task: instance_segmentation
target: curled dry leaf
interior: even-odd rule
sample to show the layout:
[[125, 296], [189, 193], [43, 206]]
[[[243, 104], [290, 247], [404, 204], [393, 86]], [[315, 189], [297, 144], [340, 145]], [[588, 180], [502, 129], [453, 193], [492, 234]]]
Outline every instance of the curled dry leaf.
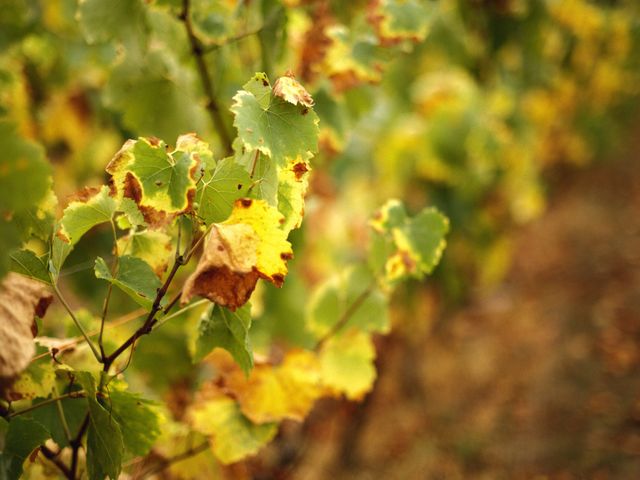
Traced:
[[292, 72], [287, 72], [285, 75], [277, 79], [273, 87], [273, 94], [278, 97], [282, 98], [286, 101], [295, 105], [299, 104], [310, 107], [314, 106], [314, 102], [310, 94], [306, 90], [295, 78]]
[[15, 273], [9, 273], [0, 284], [0, 346], [0, 379], [10, 379], [15, 377], [27, 367], [34, 353], [34, 343], [35, 329], [34, 318], [37, 314], [41, 318], [54, 298], [45, 284]]

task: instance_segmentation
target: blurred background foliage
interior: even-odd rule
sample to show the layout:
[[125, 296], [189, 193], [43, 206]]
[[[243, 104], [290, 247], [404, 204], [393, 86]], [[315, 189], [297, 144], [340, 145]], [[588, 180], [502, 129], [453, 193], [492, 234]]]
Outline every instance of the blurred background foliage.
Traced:
[[[231, 469], [238, 476], [276, 471], [291, 478], [323, 478], [327, 461], [347, 478], [354, 478], [350, 428], [329, 434], [323, 426], [345, 421], [365, 426], [378, 398], [395, 398], [393, 407], [410, 413], [397, 425], [383, 427], [401, 451], [425, 460], [416, 470], [390, 471], [385, 478], [463, 478], [475, 471], [497, 478], [548, 473], [581, 479], [580, 472], [629, 475], [613, 467], [640, 455], [636, 416], [633, 453], [579, 456], [577, 445], [548, 446], [567, 461], [535, 464], [549, 457], [523, 454], [524, 469], [520, 470], [516, 451], [544, 451], [545, 447], [524, 440], [515, 447], [477, 426], [464, 430], [468, 412], [464, 399], [483, 395], [462, 382], [464, 366], [479, 369], [492, 357], [496, 363], [482, 371], [489, 389], [514, 376], [510, 392], [528, 383], [518, 377], [539, 379], [541, 389], [553, 387], [512, 357], [511, 330], [543, 336], [533, 324], [553, 321], [540, 309], [515, 320], [498, 306], [476, 324], [459, 312], [478, 299], [494, 299], [507, 278], [531, 292], [537, 289], [512, 272], [513, 258], [530, 255], [544, 265], [543, 245], [521, 238], [524, 231], [543, 242], [555, 239], [524, 225], [543, 225], [548, 199], [563, 194], [575, 172], [589, 166], [607, 179], [608, 167], [598, 164], [623, 152], [637, 111], [640, 73], [640, 8], [635, 1], [539, 0], [382, 0], [341, 2], [329, 0], [194, 0], [190, 9], [203, 58], [210, 70], [215, 113], [180, 18], [182, 0], [0, 0], [0, 115], [15, 124], [20, 136], [41, 144], [53, 168], [54, 186], [61, 210], [67, 197], [85, 185], [104, 183], [104, 167], [126, 139], [149, 134], [170, 142], [184, 132], [195, 131], [222, 157], [232, 128], [231, 97], [256, 70], [275, 78], [290, 69], [312, 94], [321, 123], [321, 153], [315, 161], [303, 228], [294, 235], [295, 258], [283, 290], [266, 288], [253, 295], [253, 342], [258, 351], [280, 345], [310, 345], [314, 340], [304, 328], [311, 292], [351, 261], [365, 259], [369, 216], [389, 197], [400, 197], [413, 213], [434, 204], [452, 220], [447, 250], [431, 284], [413, 282], [395, 294], [391, 316], [395, 334], [378, 342], [381, 377], [374, 398], [359, 410], [339, 402], [324, 402], [305, 425], [285, 428], [275, 445], [259, 459]], [[177, 417], [196, 380], [188, 355], [189, 330], [176, 321], [139, 346], [130, 382], [164, 396]], [[74, 303], [98, 311], [105, 291], [93, 279], [91, 257], [110, 251], [110, 233], [96, 230], [84, 248], [73, 253], [63, 277]], [[474, 332], [480, 324], [486, 333], [469, 363], [454, 356], [461, 329]], [[506, 403], [487, 401], [481, 421], [495, 429], [511, 429]], [[415, 410], [411, 399], [421, 381], [406, 389], [407, 368], [422, 372], [425, 363], [430, 387]], [[548, 430], [536, 442], [569, 442], [585, 432]], [[587, 377], [566, 380], [576, 407], [585, 400], [576, 384], [596, 381]], [[460, 407], [446, 409], [446, 421], [433, 413], [446, 399], [460, 401]], [[599, 430], [587, 412], [575, 421], [589, 433]], [[401, 422], [423, 424], [425, 437], [404, 432]], [[528, 338], [535, 360], [550, 344]], [[369, 453], [377, 443], [364, 433], [356, 438]], [[607, 347], [615, 353], [619, 334], [608, 333]], [[551, 284], [562, 290], [581, 276]], [[191, 479], [187, 463], [173, 473]], [[44, 326], [57, 333], [66, 320]], [[322, 450], [322, 438], [330, 438], [334, 447]], [[618, 379], [624, 384], [635, 359]], [[595, 388], [605, 405], [608, 390]], [[125, 314], [126, 301], [112, 303]], [[380, 478], [363, 468], [362, 478]], [[597, 335], [578, 325], [580, 335]], [[573, 213], [568, 211], [565, 219], [569, 229]], [[554, 266], [569, 262], [562, 255]], [[568, 294], [568, 303], [582, 301]], [[623, 210], [634, 219], [638, 211]]]

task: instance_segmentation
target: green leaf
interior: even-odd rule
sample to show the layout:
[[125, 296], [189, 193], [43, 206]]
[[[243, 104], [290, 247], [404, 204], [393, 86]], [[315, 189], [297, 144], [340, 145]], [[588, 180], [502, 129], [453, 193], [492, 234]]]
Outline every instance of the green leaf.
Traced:
[[106, 42], [113, 39], [124, 41], [138, 40], [140, 46], [146, 45], [148, 30], [145, 5], [142, 0], [110, 0], [106, 2], [102, 0], [81, 0], [78, 5], [77, 18], [86, 41], [91, 44], [101, 42]]
[[[345, 314], [349, 313], [349, 319], [340, 333], [355, 327], [362, 331], [386, 333], [390, 330], [390, 323], [388, 313], [388, 301], [385, 295], [375, 286], [371, 272], [366, 267], [348, 268], [345, 272], [332, 277], [314, 291], [308, 303], [306, 323], [307, 327], [317, 338], [321, 338], [330, 332], [332, 328]], [[358, 305], [356, 309], [352, 309], [354, 305]]]
[[48, 255], [45, 255], [41, 258], [36, 255], [33, 251], [26, 249], [13, 252], [10, 256], [12, 263], [12, 270], [16, 272], [51, 285], [51, 280], [49, 276], [48, 265]]
[[107, 172], [112, 175], [119, 199], [128, 197], [133, 198], [140, 208], [147, 222], [152, 225], [162, 225], [167, 218], [190, 209], [193, 197], [196, 191], [196, 182], [200, 175], [199, 168], [200, 162], [198, 153], [194, 151], [175, 150], [167, 153], [166, 143], [154, 139], [140, 138], [136, 141], [128, 140], [107, 167]]
[[38, 145], [21, 137], [18, 133], [14, 124], [6, 120], [0, 120], [0, 144], [2, 148], [0, 152], [0, 249], [4, 252], [0, 257], [0, 278], [8, 271], [10, 264], [8, 254], [21, 246], [22, 242], [27, 239], [36, 227], [36, 220], [41, 216], [40, 205], [47, 200], [51, 185], [51, 167], [45, 158], [43, 149]]
[[117, 480], [120, 473], [124, 448], [124, 444], [121, 429], [115, 418], [97, 401], [96, 396], [95, 382], [93, 376], [87, 372], [74, 372], [75, 377], [87, 394], [90, 421], [87, 434], [87, 467], [90, 480], [104, 480], [106, 476], [113, 480]]
[[427, 7], [426, 3], [416, 0], [380, 0], [376, 5], [372, 14], [376, 21], [376, 28], [379, 35], [383, 40], [387, 40], [393, 42], [405, 39], [416, 41], [420, 41], [424, 40], [428, 32], [433, 16], [434, 6]]
[[196, 95], [195, 82], [197, 78], [189, 76], [190, 69], [185, 68], [174, 58], [169, 55], [169, 49], [151, 52], [142, 59], [134, 57], [126, 59], [123, 63], [114, 68], [105, 89], [105, 101], [107, 105], [123, 114], [123, 123], [137, 135], [152, 135], [167, 139], [174, 138], [186, 131], [203, 131], [207, 123], [206, 111]]
[[206, 171], [202, 180], [198, 185], [196, 200], [198, 204], [198, 215], [208, 224], [222, 222], [228, 218], [232, 210], [235, 200], [246, 196], [252, 181], [244, 167], [235, 162], [233, 158], [229, 157], [222, 160], [212, 169]]
[[200, 361], [216, 347], [223, 348], [229, 352], [247, 375], [253, 367], [253, 356], [249, 336], [249, 331], [251, 324], [250, 304], [248, 303], [234, 312], [225, 308], [215, 305], [201, 317], [198, 327], [198, 335], [195, 346], [194, 360]]
[[[124, 197], [120, 202], [118, 209], [123, 214], [118, 217], [118, 226], [123, 229], [135, 227], [147, 226], [143, 216], [134, 200]], [[123, 223], [124, 219], [126, 219], [126, 223]]]
[[110, 196], [110, 191], [108, 186], [103, 186], [95, 193], [90, 190], [89, 195], [94, 194], [87, 199], [72, 201], [65, 209], [60, 224], [60, 228], [59, 234], [66, 238], [72, 246], [76, 244], [85, 233], [95, 226], [110, 221], [115, 213], [117, 204], [116, 200]]
[[59, 275], [66, 259], [73, 249], [72, 245], [55, 235], [52, 240], [51, 253], [51, 257], [49, 261], [49, 270], [56, 279]]
[[387, 260], [385, 266], [387, 280], [393, 281], [409, 276], [421, 279], [427, 274], [431, 273], [439, 261], [446, 244], [445, 237], [449, 229], [449, 220], [434, 207], [423, 209], [419, 214], [412, 218], [407, 217], [406, 212], [402, 204], [396, 200], [390, 200], [374, 217], [370, 223], [374, 229], [392, 241], [396, 251]]
[[43, 425], [32, 419], [18, 416], [11, 419], [8, 428], [5, 439], [5, 445], [1, 457], [5, 471], [0, 470], [0, 476], [6, 475], [7, 480], [17, 480], [22, 476], [24, 462], [33, 450], [50, 438], [50, 434]]
[[254, 95], [258, 103], [264, 110], [268, 109], [271, 99], [271, 87], [267, 75], [262, 72], [257, 72], [243, 87], [244, 90]]
[[[60, 447], [64, 447], [68, 445], [68, 440], [61, 421], [57, 405], [54, 402], [40, 407], [24, 415], [42, 424], [51, 435], [51, 437]], [[83, 398], [67, 398], [60, 401], [64, 414], [65, 419], [69, 428], [70, 432], [77, 432], [84, 420], [87, 410], [87, 400]]]
[[172, 247], [172, 240], [170, 236], [160, 231], [146, 230], [141, 232], [134, 232], [126, 236], [119, 238], [117, 242], [119, 254], [133, 256], [141, 259], [148, 263], [156, 274], [164, 273], [169, 262], [174, 257], [174, 250]]
[[284, 164], [286, 156], [295, 158], [317, 150], [319, 120], [313, 109], [299, 104], [295, 105], [271, 94], [267, 109], [262, 106], [266, 104], [263, 97], [259, 98], [249, 91], [241, 90], [233, 98], [234, 102], [230, 110], [235, 114], [234, 125], [247, 151], [258, 150], [280, 164]]
[[259, 425], [254, 424], [242, 414], [235, 401], [225, 396], [221, 396], [207, 401], [195, 406], [191, 413], [194, 428], [204, 434], [212, 437], [214, 454], [224, 464], [236, 462], [250, 455], [254, 454], [274, 437], [277, 431], [277, 423], [267, 423]]
[[149, 264], [139, 258], [127, 255], [123, 255], [118, 262], [118, 269], [115, 278], [112, 275], [109, 268], [101, 257], [96, 258], [94, 270], [96, 277], [107, 281], [118, 287], [140, 305], [145, 308], [150, 309], [156, 296], [158, 289], [162, 286], [160, 281]]
[[113, 389], [110, 394], [109, 401], [112, 415], [121, 427], [125, 449], [135, 456], [143, 456], [147, 454], [161, 433], [160, 426], [160, 417], [153, 407], [154, 403], [141, 397], [137, 394], [117, 389]]

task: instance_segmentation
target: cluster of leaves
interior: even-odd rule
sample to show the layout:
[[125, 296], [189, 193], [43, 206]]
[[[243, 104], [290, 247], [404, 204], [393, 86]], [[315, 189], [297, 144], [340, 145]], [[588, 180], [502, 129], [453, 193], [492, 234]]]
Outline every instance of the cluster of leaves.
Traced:
[[[446, 218], [432, 208], [410, 218], [397, 200], [386, 205], [372, 223], [377, 238], [369, 262], [359, 262], [318, 287], [310, 299], [306, 324], [314, 343], [310, 348], [289, 348], [280, 358], [266, 357], [255, 364], [249, 334], [253, 316], [248, 302], [260, 278], [282, 287], [293, 252], [287, 236], [301, 225], [311, 160], [317, 149], [319, 120], [313, 109], [313, 99], [291, 74], [279, 78], [272, 87], [265, 73], [257, 73], [234, 95], [231, 109], [238, 134], [231, 155], [218, 160], [208, 145], [194, 134], [180, 135], [173, 148], [153, 136], [127, 141], [106, 166], [108, 185], [80, 190], [67, 203], [59, 219], [55, 220], [55, 200], [42, 205], [52, 192], [35, 193], [28, 213], [45, 224], [38, 230], [20, 218], [21, 204], [8, 203], [4, 216], [20, 236], [9, 248], [13, 273], [6, 276], [1, 293], [6, 304], [21, 301], [25, 307], [2, 313], [2, 343], [14, 341], [20, 355], [8, 350], [2, 357], [3, 405], [1, 471], [9, 478], [19, 478], [25, 461], [35, 449], [70, 479], [86, 470], [90, 479], [118, 478], [125, 460], [147, 455], [161, 434], [161, 424], [170, 436], [200, 435], [222, 464], [236, 462], [254, 453], [276, 435], [278, 423], [285, 419], [302, 420], [320, 396], [340, 396], [357, 400], [370, 390], [375, 379], [373, 333], [389, 331], [386, 300], [393, 286], [401, 279], [429, 274], [440, 258], [448, 225]], [[179, 416], [129, 390], [124, 379], [138, 341], [172, 320], [178, 322], [194, 312], [199, 319], [193, 327], [193, 362], [215, 368], [216, 375], [197, 384], [196, 397]], [[67, 260], [100, 224], [110, 227], [112, 258], [94, 257], [94, 277], [108, 283], [101, 316], [85, 319], [67, 303], [60, 286]], [[118, 291], [141, 308], [146, 320], [124, 339], [105, 333], [111, 298]], [[52, 298], [52, 289], [81, 335], [81, 339], [59, 340], [39, 336], [34, 316], [43, 317]], [[27, 164], [10, 149], [7, 167], [24, 170], [38, 185], [51, 186], [41, 151], [8, 128], [7, 139], [33, 155], [35, 165]], [[9, 170], [7, 198], [19, 197], [17, 174]], [[176, 287], [179, 269], [191, 265], [191, 273]], [[190, 265], [191, 258], [202, 249], [198, 264]], [[86, 450], [84, 466], [79, 451]]]
[[[6, 402], [0, 403], [0, 470], [15, 478], [34, 449], [25, 476], [64, 475], [73, 478], [85, 467], [92, 478], [116, 477], [122, 466], [145, 475], [195, 454], [206, 461], [180, 470], [180, 478], [215, 476], [215, 464], [239, 461], [271, 440], [283, 419], [302, 420], [320, 396], [363, 397], [375, 381], [373, 337], [391, 328], [387, 307], [391, 293], [400, 281], [430, 274], [442, 255], [449, 221], [428, 204], [434, 203], [453, 220], [451, 243], [441, 271], [450, 292], [498, 279], [508, 263], [508, 224], [535, 218], [544, 205], [542, 173], [560, 160], [583, 164], [598, 145], [587, 144], [586, 135], [604, 143], [612, 111], [630, 97], [639, 66], [633, 60], [637, 6], [623, 2], [602, 6], [583, 0], [564, 2], [468, 2], [456, 0], [259, 1], [161, 0], [150, 1], [32, 0], [8, 3], [0, 13], [0, 237], [3, 304], [21, 306], [0, 316], [0, 341], [17, 349], [0, 351], [0, 380]], [[40, 322], [50, 300], [52, 290], [59, 299]], [[21, 287], [25, 276], [39, 283]]]

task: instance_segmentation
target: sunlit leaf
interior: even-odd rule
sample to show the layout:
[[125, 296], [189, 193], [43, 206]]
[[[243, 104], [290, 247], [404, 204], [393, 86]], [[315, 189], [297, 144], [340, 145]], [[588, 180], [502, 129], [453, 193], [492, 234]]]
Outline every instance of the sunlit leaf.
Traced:
[[310, 168], [308, 162], [301, 157], [293, 159], [287, 159], [286, 165], [278, 169], [278, 210], [282, 213], [285, 218], [282, 229], [287, 232], [293, 229], [300, 227], [304, 213], [304, 201], [308, 186], [308, 179]]
[[324, 344], [319, 356], [322, 382], [337, 395], [344, 394], [348, 399], [355, 400], [361, 399], [372, 387], [376, 377], [376, 372], [373, 362], [375, 358], [375, 350], [369, 334], [356, 330], [352, 330], [342, 335], [334, 336]]
[[25, 276], [50, 284], [51, 282], [48, 269], [48, 256], [38, 257], [33, 251], [26, 249], [21, 250], [17, 250], [10, 255], [12, 262], [12, 270]]
[[186, 303], [195, 295], [204, 296], [218, 304], [234, 310], [247, 302], [259, 277], [266, 279], [277, 286], [281, 285], [287, 272], [286, 261], [292, 257], [291, 245], [286, 240], [287, 234], [279, 228], [283, 217], [279, 212], [262, 200], [241, 199], [236, 201], [231, 216], [223, 223], [214, 225], [207, 240], [204, 253], [195, 271], [187, 280], [183, 288], [182, 302]]
[[117, 241], [119, 255], [126, 255], [139, 258], [148, 264], [157, 275], [163, 274], [174, 255], [171, 237], [164, 232], [151, 230], [146, 230], [141, 232], [134, 232], [120, 238]]
[[104, 186], [99, 189], [86, 189], [80, 192], [77, 199], [70, 202], [64, 211], [60, 224], [61, 228], [58, 234], [72, 245], [76, 244], [84, 234], [93, 227], [102, 223], [110, 222], [116, 210], [117, 204], [116, 200], [110, 196], [110, 192], [108, 186]]
[[234, 125], [238, 130], [238, 135], [248, 151], [258, 150], [279, 163], [284, 162], [286, 157], [295, 158], [317, 150], [318, 128], [318, 118], [311, 108], [301, 105], [295, 105], [271, 94], [270, 101], [267, 108], [263, 107], [266, 103], [263, 97], [258, 98], [252, 93], [242, 89], [234, 97], [234, 102], [231, 109], [235, 116]]
[[178, 214], [190, 210], [196, 191], [196, 182], [200, 175], [200, 157], [197, 151], [174, 150], [169, 153], [164, 142], [151, 138], [140, 138], [136, 140], [128, 140], [105, 169], [112, 175], [118, 199], [127, 198], [133, 199], [142, 213], [146, 222], [152, 227], [159, 227], [165, 224]]
[[304, 419], [318, 398], [326, 392], [321, 381], [319, 361], [313, 352], [298, 350], [292, 350], [287, 353], [282, 363], [278, 365], [261, 364], [256, 365], [247, 379], [238, 369], [224, 374], [224, 386], [233, 393], [239, 404], [243, 414], [256, 423], [281, 421], [287, 418], [300, 421]]

